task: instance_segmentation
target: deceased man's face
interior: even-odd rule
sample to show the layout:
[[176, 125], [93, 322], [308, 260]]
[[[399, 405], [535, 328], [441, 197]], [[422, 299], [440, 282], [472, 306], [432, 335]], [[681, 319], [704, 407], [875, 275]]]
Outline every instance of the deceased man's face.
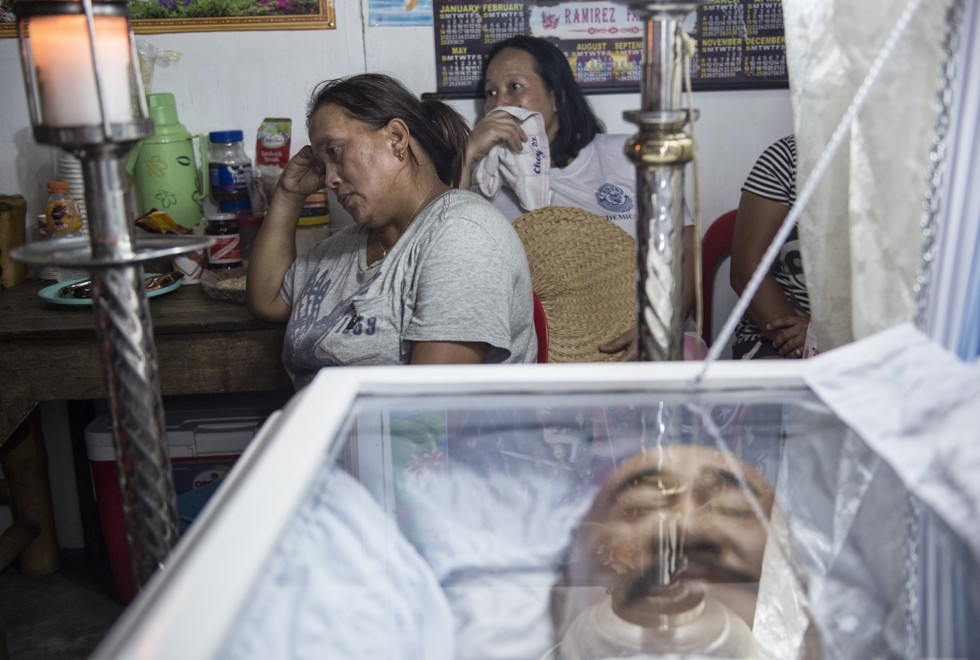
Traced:
[[736, 609], [750, 624], [766, 539], [764, 520], [768, 519], [774, 499], [769, 483], [748, 465], [711, 447], [678, 445], [635, 456], [609, 477], [600, 491], [582, 529], [592, 563], [590, 581], [639, 595], [656, 585], [683, 580], [696, 580]]

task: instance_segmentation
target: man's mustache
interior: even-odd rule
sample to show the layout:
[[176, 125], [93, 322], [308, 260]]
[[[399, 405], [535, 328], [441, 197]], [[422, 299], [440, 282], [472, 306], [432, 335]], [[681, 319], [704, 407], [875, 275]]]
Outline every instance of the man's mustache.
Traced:
[[[672, 583], [688, 580], [696, 580], [701, 582], [725, 584], [730, 583], [757, 585], [759, 578], [744, 571], [719, 565], [712, 557], [696, 551], [688, 554], [683, 565], [672, 578]], [[623, 593], [625, 603], [648, 596], [659, 584], [663, 569], [659, 562], [644, 569], [629, 581]]]

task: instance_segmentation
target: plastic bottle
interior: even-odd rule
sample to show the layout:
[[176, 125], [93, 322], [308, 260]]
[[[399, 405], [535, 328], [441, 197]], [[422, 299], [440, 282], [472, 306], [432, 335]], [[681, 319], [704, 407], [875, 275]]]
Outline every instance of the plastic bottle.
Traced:
[[242, 261], [239, 230], [236, 221], [236, 215], [232, 213], [219, 213], [207, 216], [205, 234], [216, 239], [214, 244], [208, 248], [208, 269], [212, 270], [221, 269], [237, 268], [243, 265]]
[[243, 149], [243, 133], [239, 129], [230, 131], [217, 131], [209, 133], [208, 166], [210, 190], [208, 194], [221, 212], [236, 212], [252, 210], [250, 195], [253, 177], [251, 161]]
[[76, 202], [71, 194], [69, 184], [62, 181], [54, 181], [47, 184], [49, 197], [46, 207], [44, 233], [45, 238], [54, 238], [81, 235], [84, 226], [84, 222]]
[[[47, 184], [49, 196], [44, 215], [38, 217], [38, 232], [42, 240], [56, 240], [86, 237], [87, 233], [86, 225], [77, 203], [71, 193], [69, 183], [62, 181], [52, 181]], [[86, 275], [85, 271], [54, 266], [44, 266], [36, 273], [40, 279], [52, 279], [60, 281], [82, 277]]]

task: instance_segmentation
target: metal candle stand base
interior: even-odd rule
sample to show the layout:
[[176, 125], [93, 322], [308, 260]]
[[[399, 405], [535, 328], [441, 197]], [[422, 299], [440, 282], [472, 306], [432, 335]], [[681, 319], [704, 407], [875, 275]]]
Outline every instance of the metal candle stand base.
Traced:
[[152, 132], [152, 122], [136, 122], [128, 125], [113, 125], [113, 137], [120, 141], [99, 143], [102, 131], [87, 129], [35, 129], [37, 142], [61, 146], [82, 159], [89, 219], [89, 239], [71, 239], [23, 246], [12, 252], [12, 257], [30, 265], [52, 265], [88, 269], [92, 275], [96, 329], [113, 428], [117, 464], [131, 560], [137, 585], [143, 586], [163, 562], [178, 538], [176, 501], [169, 456], [155, 350], [142, 263], [207, 247], [212, 240], [205, 237], [158, 237], [134, 242], [126, 203], [127, 177], [124, 169], [125, 157], [137, 139]]

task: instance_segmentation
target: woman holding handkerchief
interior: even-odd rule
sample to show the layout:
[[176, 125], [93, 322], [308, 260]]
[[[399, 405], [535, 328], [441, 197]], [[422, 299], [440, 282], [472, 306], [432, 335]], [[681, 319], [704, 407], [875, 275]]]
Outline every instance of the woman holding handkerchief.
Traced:
[[462, 185], [479, 191], [512, 221], [525, 212], [546, 206], [568, 206], [582, 208], [613, 222], [635, 237], [635, 170], [623, 153], [626, 135], [608, 135], [575, 80], [564, 54], [548, 40], [516, 35], [495, 45], [487, 57], [484, 73], [485, 115], [475, 126], [467, 144]]
[[[546, 206], [578, 207], [613, 222], [632, 237], [636, 238], [636, 169], [623, 152], [628, 135], [607, 134], [578, 85], [563, 51], [546, 39], [520, 35], [495, 44], [485, 61], [482, 87], [485, 98], [484, 117], [476, 123], [467, 142], [461, 187], [478, 191], [513, 222], [524, 213]], [[635, 335], [628, 333], [600, 347], [600, 352], [621, 353], [624, 360], [636, 358]], [[684, 312], [694, 307], [693, 259], [685, 259]], [[684, 234], [685, 254], [693, 254], [695, 234], [691, 217], [686, 218]]]

